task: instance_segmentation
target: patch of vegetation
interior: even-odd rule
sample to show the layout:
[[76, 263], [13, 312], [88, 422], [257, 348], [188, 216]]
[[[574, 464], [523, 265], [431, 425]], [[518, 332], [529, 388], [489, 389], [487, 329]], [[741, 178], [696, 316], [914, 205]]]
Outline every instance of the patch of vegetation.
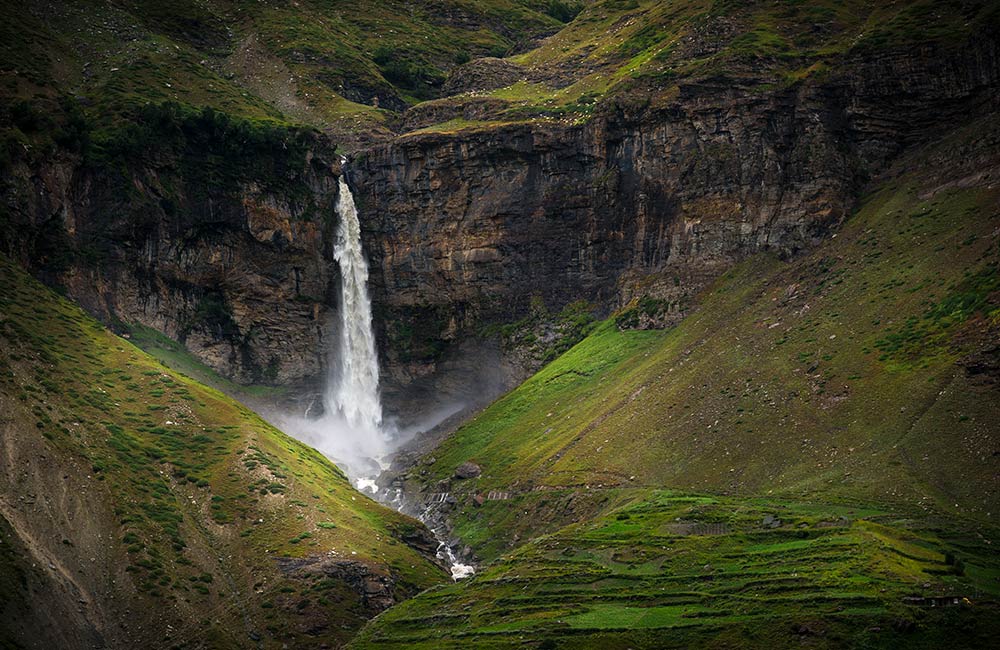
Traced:
[[664, 319], [669, 313], [680, 309], [679, 301], [643, 296], [614, 316], [614, 323], [622, 330], [633, 329], [662, 328]]
[[95, 120], [87, 125], [91, 145], [87, 161], [90, 165], [105, 167], [127, 164], [153, 164], [168, 156], [174, 158], [181, 167], [180, 171], [189, 181], [226, 187], [250, 176], [281, 182], [284, 170], [299, 170], [304, 168], [307, 151], [318, 144], [315, 131], [271, 121], [240, 118], [206, 107], [199, 109], [169, 101], [160, 103], [149, 103], [125, 113], [126, 124], [118, 124]]
[[550, 362], [587, 336], [597, 326], [593, 305], [585, 301], [577, 301], [567, 304], [558, 313], [550, 313], [540, 296], [532, 297], [529, 315], [519, 321], [502, 325], [493, 325], [483, 328], [481, 335], [487, 338], [498, 334], [504, 346], [515, 349], [541, 364]]
[[232, 339], [241, 335], [223, 295], [215, 293], [209, 293], [201, 297], [196, 305], [194, 311], [181, 331], [182, 339], [186, 337], [193, 329], [200, 328], [205, 330], [215, 337]]
[[386, 322], [387, 334], [391, 343], [390, 349], [402, 362], [419, 361], [425, 362], [439, 360], [447, 348], [446, 333], [449, 324], [447, 312], [439, 306], [431, 305], [414, 305], [393, 318], [375, 316], [378, 322]]
[[875, 347], [882, 352], [879, 360], [916, 361], [950, 345], [957, 331], [971, 319], [977, 317], [989, 327], [1000, 325], [1000, 305], [996, 299], [1000, 289], [1000, 276], [995, 265], [990, 265], [977, 272], [967, 274], [956, 286], [952, 287], [941, 301], [933, 303], [924, 314], [907, 318], [897, 331], [888, 330], [885, 336], [875, 342]]
[[373, 60], [386, 80], [415, 98], [422, 100], [433, 98], [444, 81], [444, 75], [439, 69], [425, 64], [420, 64], [406, 57], [406, 53], [387, 46], [381, 46], [374, 51]]

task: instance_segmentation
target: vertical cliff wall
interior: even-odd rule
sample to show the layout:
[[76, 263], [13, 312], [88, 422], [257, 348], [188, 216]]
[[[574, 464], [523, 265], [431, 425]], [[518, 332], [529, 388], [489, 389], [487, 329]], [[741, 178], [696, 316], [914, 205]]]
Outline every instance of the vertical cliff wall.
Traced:
[[815, 244], [846, 216], [867, 182], [905, 148], [934, 136], [937, 130], [997, 108], [998, 46], [994, 37], [977, 39], [963, 50], [926, 48], [854, 57], [838, 69], [792, 83], [761, 76], [714, 76], [683, 81], [664, 97], [661, 88], [640, 83], [608, 102], [584, 125], [548, 121], [468, 128], [450, 132], [419, 131], [363, 153], [353, 166], [373, 269], [373, 295], [384, 316], [380, 322], [396, 380], [405, 382], [430, 373], [455, 342], [473, 335], [487, 323], [513, 320], [527, 313], [534, 298], [553, 310], [577, 299], [589, 300], [604, 314], [642, 294], [660, 297], [679, 315], [691, 308], [695, 295], [707, 282], [745, 256], [765, 249], [786, 257]]
[[187, 114], [167, 105], [138, 117], [138, 133], [120, 132], [84, 153], [56, 149], [51, 157], [25, 157], [11, 164], [3, 185], [7, 211], [1, 234], [7, 251], [113, 327], [136, 324], [152, 327], [185, 344], [192, 353], [223, 375], [242, 383], [288, 384], [319, 376], [325, 364], [324, 336], [334, 297], [336, 267], [330, 250], [339, 165], [330, 144], [316, 134], [232, 122], [217, 113]]

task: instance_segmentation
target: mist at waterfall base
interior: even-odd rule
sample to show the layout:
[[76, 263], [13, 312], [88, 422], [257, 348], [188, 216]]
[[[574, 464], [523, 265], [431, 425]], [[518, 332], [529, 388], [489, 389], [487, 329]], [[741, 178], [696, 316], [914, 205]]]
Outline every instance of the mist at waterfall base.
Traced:
[[336, 462], [348, 475], [359, 489], [365, 489], [373, 495], [378, 491], [373, 480], [385, 468], [389, 456], [418, 433], [432, 427], [463, 408], [464, 404], [439, 405], [405, 428], [398, 427], [392, 419], [384, 416], [379, 393], [379, 367], [372, 321], [371, 304], [367, 289], [368, 267], [363, 253], [358, 215], [350, 189], [342, 175], [340, 179], [336, 210], [340, 221], [332, 254], [341, 271], [341, 283], [338, 313], [327, 329], [334, 344], [330, 353], [327, 379], [319, 409], [313, 404], [303, 416], [274, 415], [273, 419], [282, 429], [317, 449]]
[[[334, 374], [322, 396], [322, 406], [314, 405], [304, 417], [285, 413], [268, 413], [267, 418], [283, 431], [316, 449], [335, 462], [348, 476], [356, 488], [373, 496], [382, 497], [374, 480], [388, 465], [394, 453], [419, 434], [428, 431], [455, 414], [466, 409], [465, 402], [453, 402], [436, 406], [413, 421], [401, 427], [392, 416], [384, 416], [379, 427], [373, 428], [353, 423], [339, 410], [331, 399], [338, 382]], [[336, 324], [331, 324], [329, 331], [336, 331]], [[336, 363], [336, 352], [330, 358]], [[321, 411], [319, 415], [312, 414]]]

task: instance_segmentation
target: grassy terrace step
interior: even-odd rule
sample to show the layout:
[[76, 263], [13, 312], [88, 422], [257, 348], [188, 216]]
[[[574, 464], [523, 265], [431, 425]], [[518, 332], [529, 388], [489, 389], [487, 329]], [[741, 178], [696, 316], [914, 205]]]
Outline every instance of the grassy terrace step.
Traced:
[[[821, 648], [863, 643], [868, 647], [932, 647], [960, 628], [970, 647], [986, 647], [997, 630], [996, 617], [1000, 586], [995, 579], [1000, 562], [990, 551], [955, 562], [957, 548], [926, 526], [916, 527], [888, 511], [864, 511], [865, 519], [844, 506], [704, 496], [691, 497], [676, 492], [632, 490], [630, 503], [592, 521], [571, 525], [501, 557], [468, 582], [436, 588], [383, 614], [352, 643], [351, 648], [500, 648], [527, 638], [537, 648], [610, 648], [729, 647], [780, 647], [806, 637]], [[673, 535], [662, 532], [677, 519], [725, 520], [732, 532], [720, 535]], [[969, 599], [961, 605], [933, 610], [903, 599], [948, 596]], [[769, 517], [781, 517], [776, 528]]]
[[[343, 579], [316, 574], [294, 575], [279, 571], [277, 559], [319, 557], [363, 564], [380, 576], [392, 576], [397, 595], [409, 595], [444, 578], [442, 570], [401, 541], [417, 523], [356, 493], [342, 472], [321, 454], [278, 431], [236, 401], [171, 370], [105, 328], [0, 255], [0, 390], [5, 464], [0, 469], [0, 520], [12, 517], [17, 539], [56, 540], [49, 552], [81, 575], [89, 575], [91, 564], [74, 568], [72, 549], [101, 533], [101, 554], [111, 558], [106, 569], [118, 596], [102, 600], [103, 607], [125, 598], [135, 610], [125, 623], [146, 631], [172, 625], [166, 643], [178, 647], [244, 647], [251, 632], [269, 643], [342, 643], [365, 619], [361, 595]], [[28, 504], [48, 499], [47, 479], [59, 477], [85, 492], [86, 513], [105, 513], [107, 518], [85, 523], [73, 518], [72, 502], [52, 512]], [[0, 610], [24, 599], [17, 576], [35, 570], [19, 566], [16, 553], [11, 561], [0, 558]], [[0, 637], [7, 639], [16, 618], [0, 620]], [[46, 606], [47, 591], [30, 599], [33, 607]], [[149, 613], [155, 613], [157, 623], [145, 626]]]

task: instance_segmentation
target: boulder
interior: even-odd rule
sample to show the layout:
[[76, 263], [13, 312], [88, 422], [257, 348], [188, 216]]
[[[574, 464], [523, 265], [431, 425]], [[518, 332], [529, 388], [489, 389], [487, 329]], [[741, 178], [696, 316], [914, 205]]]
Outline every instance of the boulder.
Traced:
[[477, 477], [482, 473], [481, 467], [470, 461], [464, 463], [457, 468], [454, 473], [454, 478], [461, 479], [469, 479]]

